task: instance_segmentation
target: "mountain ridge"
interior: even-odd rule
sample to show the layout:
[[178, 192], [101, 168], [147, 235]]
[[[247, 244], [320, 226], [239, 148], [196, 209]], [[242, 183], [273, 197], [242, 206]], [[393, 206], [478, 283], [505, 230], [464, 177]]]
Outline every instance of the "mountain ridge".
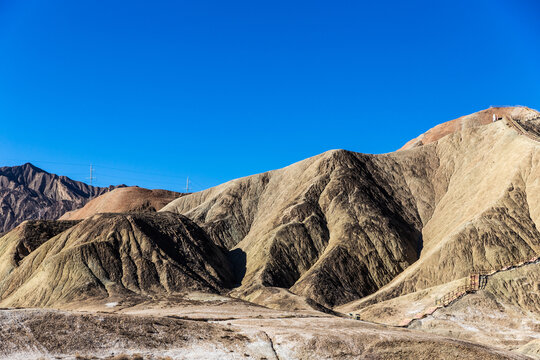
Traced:
[[81, 182], [75, 181], [67, 177], [49, 173], [30, 163], [26, 163], [20, 166], [6, 167], [0, 167], [0, 233], [10, 230], [25, 220], [38, 219], [57, 219], [66, 212], [82, 207], [91, 197], [98, 196], [118, 187], [122, 187], [126, 185], [103, 187], [94, 187]]

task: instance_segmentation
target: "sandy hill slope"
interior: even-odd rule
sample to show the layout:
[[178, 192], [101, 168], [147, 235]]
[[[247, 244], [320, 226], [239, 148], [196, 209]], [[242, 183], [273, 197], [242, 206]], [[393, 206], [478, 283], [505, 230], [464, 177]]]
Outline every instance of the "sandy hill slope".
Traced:
[[[231, 181], [214, 188], [177, 199], [162, 209], [186, 215], [203, 227], [214, 241], [234, 251], [237, 275], [242, 279], [242, 285], [235, 293], [245, 297], [263, 287], [282, 287], [327, 306], [336, 306], [363, 297], [383, 287], [384, 292], [376, 294], [375, 302], [452, 281], [467, 276], [474, 267], [496, 268], [509, 261], [540, 252], [540, 235], [536, 225], [540, 220], [539, 143], [518, 133], [504, 120], [482, 126], [465, 127], [426, 145], [400, 152], [381, 155], [364, 155], [341, 150], [328, 152], [282, 169]], [[537, 112], [524, 108], [509, 108], [503, 110], [525, 123], [539, 116]], [[481, 112], [469, 117], [492, 117]]]
[[215, 292], [231, 286], [232, 275], [225, 253], [210, 241], [199, 227], [183, 216], [170, 213], [142, 213], [138, 214], [99, 214], [85, 220], [48, 240], [24, 258], [6, 278], [0, 279], [0, 305], [5, 306], [58, 306], [90, 298], [104, 298], [117, 296], [165, 294], [188, 290], [201, 290]]
[[[537, 340], [540, 328], [540, 292], [538, 288], [540, 281], [540, 262], [535, 262], [495, 273], [487, 278], [485, 284], [477, 291], [457, 299], [448, 306], [436, 310], [431, 314], [410, 323], [409, 328], [473, 341], [528, 354], [534, 357], [540, 358], [540, 347]], [[411, 319], [417, 314], [435, 305], [437, 299], [464, 283], [467, 279], [460, 280], [426, 289], [373, 304], [358, 310], [353, 307], [354, 303], [339, 307], [340, 311], [358, 313], [362, 319], [392, 325], [399, 325], [405, 319]]]
[[157, 189], [153, 190], [133, 186], [129, 187], [118, 188], [104, 194], [91, 200], [82, 208], [68, 212], [61, 216], [59, 220], [77, 220], [84, 219], [99, 213], [121, 213], [128, 212], [157, 211], [173, 200], [183, 195], [183, 194], [170, 191]]
[[491, 108], [472, 114], [464, 116], [458, 118], [438, 125], [405, 144], [400, 150], [405, 150], [431, 143], [436, 141], [447, 135], [470, 128], [489, 124], [493, 122], [493, 116], [495, 115], [496, 119], [506, 116], [510, 116], [517, 119], [523, 119], [526, 123], [535, 119], [540, 119], [537, 112], [527, 107], [491, 107]]
[[4, 232], [13, 228], [23, 221], [33, 219], [56, 219], [66, 212], [81, 207], [93, 196], [98, 196], [114, 188], [92, 187], [84, 183], [72, 180], [64, 176], [55, 175], [38, 168], [28, 163], [20, 166], [6, 167], [0, 167], [0, 232]]

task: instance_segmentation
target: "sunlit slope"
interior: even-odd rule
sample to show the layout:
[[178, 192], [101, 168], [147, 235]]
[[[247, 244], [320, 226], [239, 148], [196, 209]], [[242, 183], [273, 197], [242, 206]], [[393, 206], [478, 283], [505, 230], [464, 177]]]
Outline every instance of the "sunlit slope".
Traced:
[[23, 259], [45, 242], [51, 238], [77, 224], [77, 221], [64, 221], [42, 220], [30, 220], [24, 222], [0, 238], [0, 279], [4, 279], [21, 263]]
[[63, 220], [76, 220], [85, 219], [99, 213], [113, 213], [157, 211], [173, 200], [184, 194], [158, 189], [152, 190], [134, 186], [115, 189], [91, 200], [82, 208], [65, 213], [60, 219]]
[[540, 234], [537, 226], [540, 216], [537, 206], [540, 194], [539, 181], [540, 170], [539, 153], [540, 143], [519, 135], [502, 121], [479, 128], [471, 129], [450, 135], [433, 144], [403, 153], [422, 151], [429, 147], [434, 148], [439, 159], [437, 184], [447, 184], [443, 192], [435, 193], [436, 202], [433, 213], [422, 230], [424, 244], [420, 259], [375, 295], [359, 301], [359, 307], [400, 295], [465, 277], [475, 270], [498, 269], [524, 258], [530, 257], [540, 252]]
[[432, 143], [437, 141], [443, 137], [450, 134], [471, 128], [486, 125], [492, 123], [494, 119], [496, 120], [509, 116], [518, 119], [522, 119], [528, 122], [538, 117], [538, 112], [526, 107], [490, 107], [490, 108], [468, 115], [462, 116], [456, 119], [439, 124], [416, 138], [411, 140], [404, 145], [400, 150], [406, 150]]

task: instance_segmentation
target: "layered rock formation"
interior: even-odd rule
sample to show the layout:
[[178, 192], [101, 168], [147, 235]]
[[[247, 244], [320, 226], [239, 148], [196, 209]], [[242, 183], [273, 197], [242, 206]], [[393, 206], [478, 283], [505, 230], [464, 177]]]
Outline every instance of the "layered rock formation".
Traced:
[[[36, 322], [30, 321], [25, 311], [8, 310], [0, 352], [11, 355], [15, 349], [62, 348], [48, 342], [49, 337], [35, 336], [30, 348], [10, 334], [12, 330], [41, 333], [48, 319], [68, 320], [98, 329], [104, 321], [114, 325], [102, 336], [126, 340], [130, 324], [138, 324], [132, 336], [151, 339], [144, 351], [162, 351], [154, 347], [153, 338], [183, 339], [175, 345], [180, 352], [221, 347], [216, 356], [237, 351], [259, 357], [308, 357], [315, 353], [328, 357], [449, 358], [526, 358], [504, 351], [467, 343], [466, 338], [535, 356], [540, 353], [537, 337], [540, 300], [538, 296], [539, 263], [519, 261], [540, 254], [540, 142], [535, 140], [540, 131], [540, 113], [527, 108], [491, 108], [438, 126], [393, 154], [370, 155], [341, 150], [330, 151], [278, 170], [238, 179], [201, 192], [185, 195], [165, 191], [128, 188], [111, 191], [63, 217], [77, 221], [27, 221], [0, 238], [0, 307], [46, 307], [123, 313], [116, 318], [35, 310]], [[26, 165], [17, 169], [0, 168], [0, 185], [8, 190], [2, 193], [3, 208], [7, 223], [15, 224], [15, 216], [55, 217], [70, 206], [82, 205], [92, 189]], [[378, 326], [334, 317], [335, 311], [359, 313], [366, 320], [394, 325], [434, 305], [434, 300], [461, 285], [472, 272], [507, 269], [491, 276], [485, 288], [410, 325], [427, 333]], [[216, 331], [221, 340], [184, 334], [176, 321], [193, 317], [204, 331]], [[156, 327], [140, 327], [140, 315], [157, 320]], [[88, 343], [87, 354], [98, 353], [97, 345]], [[86, 342], [84, 331], [79, 333], [77, 348]], [[522, 264], [522, 268], [504, 268], [509, 264]], [[453, 341], [438, 335], [460, 338]]]
[[93, 187], [81, 182], [71, 180], [67, 177], [48, 173], [28, 163], [21, 166], [5, 167], [0, 167], [0, 233], [5, 232], [13, 228], [23, 221], [33, 219], [57, 219], [66, 212], [82, 207], [92, 197], [98, 196], [116, 187], [108, 187], [110, 188]]
[[48, 240], [78, 223], [78, 221], [63, 221], [41, 220], [31, 220], [24, 222], [14, 229], [2, 237], [0, 237], [0, 279], [6, 278], [21, 262], [24, 258]]
[[[371, 304], [464, 277], [477, 270], [499, 269], [520, 259], [532, 257], [540, 252], [540, 233], [537, 225], [540, 221], [540, 185], [538, 181], [540, 174], [540, 143], [519, 134], [505, 122], [501, 121], [484, 126], [465, 130], [449, 135], [432, 144], [397, 154], [405, 157], [431, 150], [437, 154], [438, 164], [435, 177], [431, 180], [434, 197], [434, 211], [422, 230], [424, 246], [419, 260], [374, 295], [361, 300], [356, 304], [358, 309]], [[532, 110], [528, 117], [532, 119], [539, 115]]]
[[248, 293], [262, 286], [291, 288], [294, 293], [305, 295], [322, 304], [330, 306], [365, 296], [385, 284], [417, 259], [420, 239], [421, 219], [414, 205], [412, 194], [406, 190], [407, 186], [395, 161], [388, 157], [376, 157], [343, 151], [332, 151], [279, 170], [236, 180], [206, 191], [177, 199], [163, 209], [182, 213], [198, 222], [216, 242], [242, 253], [247, 262], [238, 266], [245, 266], [242, 286], [238, 291]]
[[[118, 296], [164, 294], [192, 290], [216, 292], [231, 286], [232, 273], [225, 252], [208, 239], [202, 230], [190, 220], [180, 215], [169, 213], [141, 213], [137, 214], [99, 214], [83, 221], [43, 243], [17, 264], [8, 276], [0, 280], [0, 305], [5, 306], [45, 307], [50, 306], [58, 307], [70, 303], [87, 299], [99, 299]], [[8, 234], [1, 241], [12, 236]]]

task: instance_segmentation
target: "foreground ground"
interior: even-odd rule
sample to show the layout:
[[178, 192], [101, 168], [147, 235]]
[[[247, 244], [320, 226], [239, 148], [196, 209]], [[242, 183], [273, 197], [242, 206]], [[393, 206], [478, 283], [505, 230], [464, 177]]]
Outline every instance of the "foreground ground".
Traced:
[[202, 359], [312, 359], [315, 353], [319, 359], [332, 358], [347, 359], [530, 359], [526, 356], [434, 334], [352, 320], [309, 310], [291, 312], [268, 309], [230, 298], [199, 293], [192, 293], [158, 302], [110, 303], [81, 304], [86, 311], [39, 309], [4, 309], [0, 311], [0, 358], [17, 359]]

